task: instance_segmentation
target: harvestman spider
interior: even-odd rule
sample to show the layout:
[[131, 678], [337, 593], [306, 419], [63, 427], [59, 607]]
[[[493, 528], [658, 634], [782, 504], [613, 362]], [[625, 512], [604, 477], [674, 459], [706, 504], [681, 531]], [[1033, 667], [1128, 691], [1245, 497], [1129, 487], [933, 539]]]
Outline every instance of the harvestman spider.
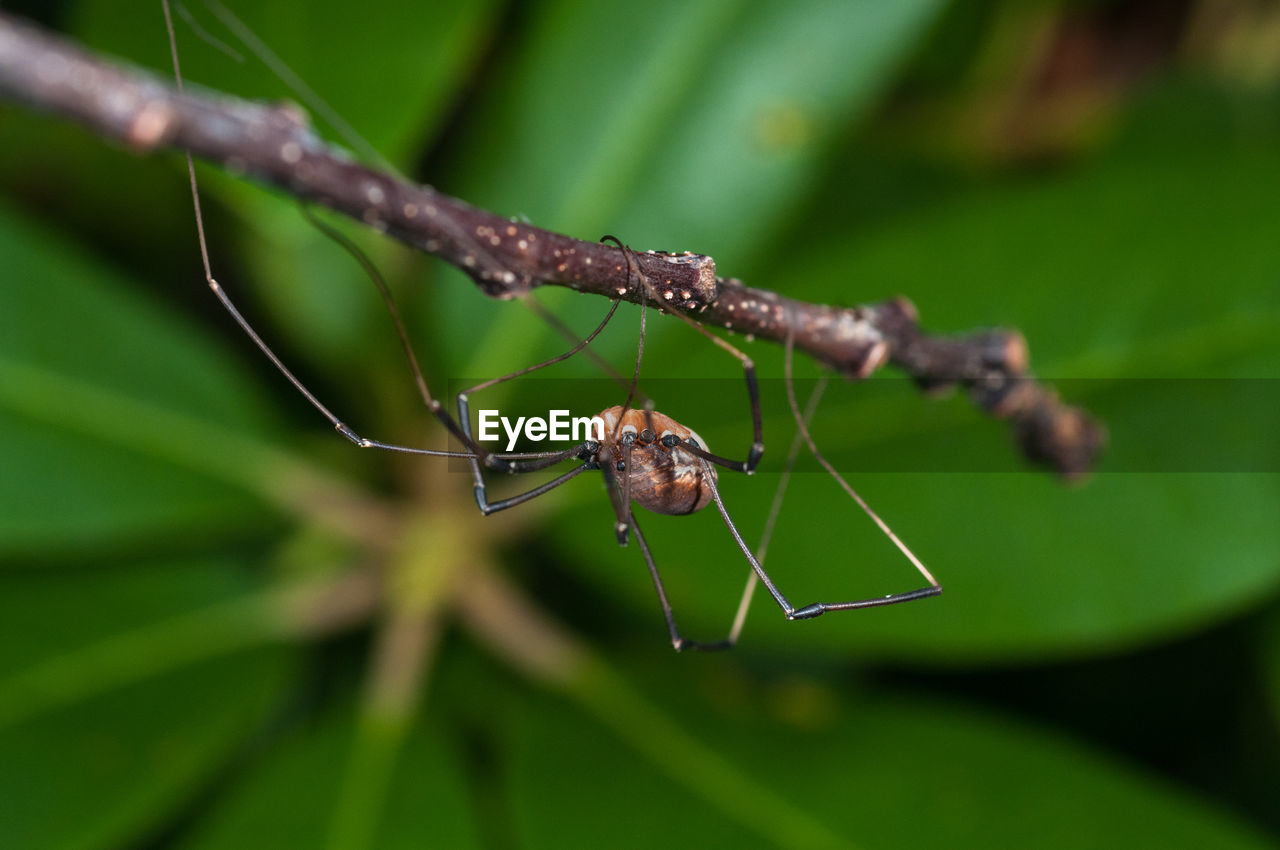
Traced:
[[[623, 405], [610, 407], [599, 414], [606, 426], [603, 441], [589, 440], [561, 452], [541, 453], [536, 460], [510, 461], [505, 471], [517, 473], [539, 470], [572, 458], [582, 464], [553, 480], [518, 495], [490, 504], [479, 457], [471, 457], [476, 500], [485, 515], [512, 507], [550, 491], [588, 470], [599, 470], [603, 474], [616, 518], [615, 532], [620, 545], [626, 545], [629, 532], [634, 533], [654, 583], [674, 649], [720, 650], [735, 645], [756, 580], [761, 581], [789, 620], [814, 618], [829, 611], [851, 610], [906, 602], [940, 594], [941, 587], [927, 569], [834, 469], [816, 447], [795, 398], [792, 368], [794, 337], [787, 337], [785, 353], [785, 379], [789, 404], [802, 437], [822, 465], [927, 579], [929, 586], [913, 591], [861, 600], [793, 606], [778, 589], [736, 527], [719, 492], [716, 466], [752, 475], [763, 452], [762, 421], [755, 365], [744, 353], [680, 313], [674, 313], [742, 362], [750, 403], [754, 438], [745, 461], [736, 461], [708, 452], [705, 442], [693, 430], [654, 410], [651, 403], [640, 409], [631, 408], [631, 393]], [[714, 502], [725, 524], [752, 569], [729, 637], [709, 644], [681, 636], [658, 569], [631, 507], [633, 501], [658, 514], [683, 515], [694, 513]], [[602, 323], [579, 345], [564, 355], [463, 391], [456, 396], [459, 422], [470, 440], [469, 394], [571, 357], [587, 345], [611, 319], [618, 305], [616, 300]], [[614, 237], [605, 236], [622, 250], [630, 276], [638, 277], [647, 296], [658, 303], [658, 296], [633, 258], [633, 252]], [[630, 392], [634, 393], [643, 354], [646, 302], [642, 299], [640, 338]], [[777, 511], [777, 499], [769, 521], [770, 528]]]
[[[646, 297], [641, 299], [640, 330], [636, 361], [626, 401], [599, 414], [606, 426], [603, 440], [589, 440], [559, 452], [503, 454], [488, 452], [471, 436], [469, 395], [563, 361], [586, 348], [612, 319], [620, 302], [615, 299], [601, 324], [566, 353], [457, 393], [457, 420], [431, 395], [388, 286], [374, 266], [350, 240], [303, 208], [306, 218], [361, 262], [385, 303], [424, 405], [468, 451], [458, 452], [397, 445], [364, 438], [330, 411], [290, 370], [246, 320], [213, 276], [206, 240], [198, 186], [191, 153], [185, 153], [206, 283], [235, 322], [280, 372], [342, 435], [359, 447], [430, 456], [466, 458], [472, 467], [476, 502], [485, 516], [530, 501], [590, 470], [602, 471], [616, 520], [614, 529], [619, 544], [625, 546], [633, 532], [647, 564], [675, 650], [719, 650], [735, 645], [757, 580], [763, 583], [788, 620], [815, 618], [827, 612], [885, 606], [938, 595], [942, 588], [926, 568], [820, 453], [805, 424], [820, 391], [814, 393], [810, 411], [803, 416], [795, 398], [792, 370], [794, 335], [789, 333], [785, 346], [785, 381], [789, 404], [801, 436], [816, 458], [930, 583], [915, 591], [851, 601], [793, 606], [762, 567], [765, 542], [758, 559], [745, 542], [719, 493], [717, 467], [753, 475], [764, 449], [758, 386], [754, 364], [743, 352], [681, 313], [674, 314], [741, 362], [748, 390], [754, 438], [745, 460], [737, 461], [711, 453], [705, 442], [691, 429], [645, 404], [641, 410], [633, 407], [643, 353], [647, 300], [662, 303], [628, 247], [609, 235], [627, 264], [628, 278], [638, 277]], [[752, 569], [730, 633], [726, 639], [708, 644], [681, 636], [655, 561], [632, 510], [633, 501], [660, 515], [691, 515], [714, 502], [728, 530]], [[517, 495], [490, 503], [482, 468], [513, 474], [542, 471], [569, 459], [581, 464], [556, 478]], [[169, 3], [164, 0], [163, 5], [177, 87], [183, 87]], [[766, 541], [779, 506], [784, 478], [766, 526]], [[794, 459], [798, 445], [793, 445], [787, 471]]]

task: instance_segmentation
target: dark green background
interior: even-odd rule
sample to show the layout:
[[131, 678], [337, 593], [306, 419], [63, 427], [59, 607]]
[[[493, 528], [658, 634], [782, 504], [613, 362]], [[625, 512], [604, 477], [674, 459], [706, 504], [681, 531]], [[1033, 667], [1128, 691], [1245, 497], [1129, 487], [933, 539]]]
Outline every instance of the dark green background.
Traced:
[[[862, 847], [1268, 847], [1280, 831], [1280, 654], [1277, 403], [1280, 360], [1280, 66], [1273, 54], [1280, 13], [1242, 0], [1171, 3], [957, 2], [440, 4], [383, 1], [370, 8], [314, 1], [235, 4], [255, 31], [380, 152], [414, 177], [487, 208], [586, 239], [613, 232], [635, 247], [711, 253], [721, 273], [804, 299], [851, 305], [907, 294], [933, 332], [1016, 326], [1029, 340], [1035, 370], [1106, 421], [1112, 442], [1096, 476], [1074, 488], [1022, 465], [1003, 425], [982, 419], [962, 397], [925, 399], [903, 380], [831, 385], [814, 427], [819, 442], [946, 586], [940, 600], [790, 624], [760, 594], [738, 650], [708, 657], [672, 654], [639, 552], [615, 546], [601, 482], [585, 476], [513, 517], [475, 518], [466, 475], [441, 460], [358, 452], [334, 434], [233, 327], [204, 287], [180, 158], [139, 158], [48, 118], [4, 105], [0, 122], [0, 847], [848, 845]], [[336, 412], [368, 437], [437, 446], [376, 296], [353, 262], [309, 227], [288, 200], [202, 166], [215, 272], [281, 354]], [[398, 670], [414, 693], [390, 710], [375, 697], [388, 634], [420, 601], [447, 598], [434, 567], [493, 563], [592, 654], [592, 674], [560, 687], [526, 675], [442, 610], [443, 636], [429, 668]], [[524, 308], [488, 301], [459, 273], [351, 228], [394, 284], [438, 396], [567, 347]], [[794, 602], [864, 597], [916, 586], [909, 566], [807, 458], [788, 495], [767, 565]], [[644, 373], [660, 406], [730, 455], [746, 449], [749, 430], [737, 364], [680, 323], [650, 314]], [[706, 639], [724, 632], [747, 569], [713, 510], [691, 518], [642, 517], [683, 627]], [[164, 72], [168, 54], [159, 4], [88, 0], [27, 9], [94, 48]], [[777, 346], [744, 343], [764, 376], [767, 456], [757, 477], [721, 476], [725, 497], [748, 541], [756, 541], [791, 439]], [[385, 605], [344, 628], [303, 630], [287, 618], [291, 588], [386, 568]], [[200, 25], [246, 56], [240, 64], [178, 24], [189, 81], [251, 98], [297, 98], [198, 6]], [[394, 530], [380, 543], [347, 541], [315, 518], [316, 475], [385, 506]], [[587, 411], [618, 402], [617, 391], [584, 357], [492, 395], [495, 406], [545, 411], [551, 388], [580, 380]], [[637, 308], [625, 306], [595, 347], [624, 372], [636, 346]], [[549, 290], [542, 303], [583, 334], [604, 315], [605, 301]], [[1178, 378], [1212, 379], [1221, 392], [1179, 391]]]

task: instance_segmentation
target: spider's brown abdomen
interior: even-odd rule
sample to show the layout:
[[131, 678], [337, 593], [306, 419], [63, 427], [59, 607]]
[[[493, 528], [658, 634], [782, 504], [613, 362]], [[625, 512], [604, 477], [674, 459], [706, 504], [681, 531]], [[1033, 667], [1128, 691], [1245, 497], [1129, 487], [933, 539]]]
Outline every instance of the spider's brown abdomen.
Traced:
[[[630, 470], [630, 494], [633, 501], [654, 512], [671, 515], [683, 515], [699, 511], [711, 501], [712, 493], [702, 461], [681, 446], [669, 447], [660, 442], [665, 435], [674, 435], [683, 441], [692, 438], [703, 450], [707, 450], [706, 444], [696, 433], [662, 413], [629, 409], [619, 422], [622, 406], [613, 406], [599, 414], [605, 423], [605, 439], [596, 458], [603, 464], [608, 462], [616, 469], [623, 459], [622, 435], [632, 428], [638, 436], [632, 447]], [[646, 429], [652, 430], [652, 438], [645, 441]]]

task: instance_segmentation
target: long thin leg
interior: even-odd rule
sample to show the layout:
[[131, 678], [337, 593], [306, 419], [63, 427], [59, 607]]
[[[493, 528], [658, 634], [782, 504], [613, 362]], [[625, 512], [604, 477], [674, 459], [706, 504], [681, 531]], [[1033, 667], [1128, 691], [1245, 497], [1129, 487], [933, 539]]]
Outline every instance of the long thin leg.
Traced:
[[[561, 320], [547, 309], [535, 298], [527, 294], [518, 298], [520, 302], [560, 335], [571, 342], [579, 340], [577, 334]], [[584, 352], [592, 361], [618, 385], [624, 387], [628, 386], [628, 380], [610, 363], [593, 348], [586, 348]], [[636, 396], [646, 405], [652, 405], [652, 400], [637, 385]]]
[[[714, 643], [706, 643], [685, 638], [680, 634], [659, 571], [629, 503], [623, 495], [623, 489], [618, 479], [618, 471], [606, 463], [601, 468], [617, 522], [616, 528], [625, 527], [634, 534], [650, 573], [669, 632], [673, 647], [678, 651], [688, 649], [704, 651], [716, 651], [730, 648], [733, 644], [727, 640]], [[618, 537], [620, 545], [626, 545], [627, 537], [619, 532]]]
[[593, 463], [587, 462], [575, 468], [552, 480], [523, 493], [492, 503], [488, 503], [482, 482], [476, 489], [476, 500], [483, 515], [488, 515], [523, 503], [542, 495], [574, 478], [583, 472], [593, 468]]
[[[585, 349], [605, 328], [614, 315], [620, 303], [620, 299], [614, 299], [609, 310], [604, 318], [590, 334], [576, 343], [570, 350], [541, 362], [503, 376], [488, 380], [462, 391], [459, 395], [464, 398], [468, 397], [472, 394], [499, 384], [528, 374], [563, 361]], [[540, 308], [534, 312], [550, 322], [550, 315]]]
[[[619, 437], [618, 430], [635, 397], [637, 392], [646, 334], [646, 318], [648, 298], [640, 300], [640, 329], [637, 347], [637, 353], [632, 377], [629, 383], [628, 394], [619, 413], [614, 433], [609, 437], [615, 444]], [[618, 239], [610, 234], [601, 237], [600, 242], [612, 242], [622, 251], [628, 270], [627, 282], [629, 283], [634, 273], [638, 276], [647, 291], [651, 289], [633, 257], [633, 252]], [[646, 401], [646, 408], [653, 403]], [[625, 535], [625, 528], [619, 533]]]
[[[617, 417], [612, 434], [608, 438], [610, 443], [621, 446], [623, 457], [619, 470], [622, 475], [621, 488], [611, 487], [610, 492], [616, 516], [615, 534], [620, 546], [626, 546], [631, 522], [631, 458], [637, 434], [630, 426], [624, 428], [623, 423], [637, 393], [646, 336], [647, 299], [640, 299], [640, 325], [635, 363], [626, 398]], [[641, 280], [645, 277], [639, 270], [632, 251], [614, 236], [606, 235], [601, 238], [601, 242], [612, 242], [621, 250], [628, 269], [628, 285], [633, 275], [638, 275]], [[652, 400], [646, 400], [644, 409], [646, 414], [646, 434], [652, 440]], [[613, 470], [608, 470], [606, 477], [613, 478]], [[615, 498], [613, 492], [620, 488], [620, 494]]]
[[224, 42], [214, 36], [198, 22], [188, 8], [181, 2], [176, 2], [176, 11], [196, 36], [207, 44], [225, 55], [230, 59], [238, 64], [242, 64], [246, 61], [243, 56]]
[[[449, 431], [459, 438], [468, 451], [459, 453], [449, 453], [449, 456], [466, 457], [474, 459], [473, 455], [484, 457], [487, 453], [470, 437], [470, 433], [461, 428], [451, 419], [441, 403], [432, 397], [408, 335], [407, 330], [386, 280], [376, 266], [363, 250], [345, 235], [318, 217], [307, 206], [301, 206], [302, 213], [314, 227], [349, 253], [361, 266], [375, 286], [385, 306], [413, 377], [414, 383], [424, 404], [442, 423]], [[358, 445], [397, 451], [407, 451], [402, 447], [363, 439]]]
[[[469, 409], [469, 395], [563, 361], [585, 349], [603, 331], [616, 312], [621, 299], [614, 299], [609, 311], [597, 327], [586, 337], [578, 342], [567, 352], [523, 369], [482, 383], [460, 392], [455, 399], [462, 430], [467, 436], [469, 446], [476, 444], [471, 438], [471, 423]], [[547, 467], [576, 454], [589, 464], [599, 446], [593, 441], [588, 440], [582, 447], [548, 455], [546, 462], [524, 463], [509, 460], [510, 456], [490, 455], [484, 458], [486, 466], [510, 473], [525, 472]], [[486, 485], [478, 454], [470, 460], [473, 477], [473, 487], [476, 499], [481, 511], [487, 515], [491, 511], [487, 499]], [[562, 323], [551, 321], [551, 316], [539, 306], [533, 310], [554, 326], [567, 331]], [[537, 303], [525, 300], [526, 305]]]
[[618, 479], [619, 470], [614, 467], [611, 462], [607, 461], [600, 465], [606, 484], [606, 488], [615, 516], [615, 532], [620, 546], [626, 546], [628, 541], [627, 533], [631, 525], [631, 516], [629, 504], [622, 499], [622, 487]]
[[[941, 588], [936, 579], [915, 554], [908, 548], [879, 516], [844, 479], [818, 449], [800, 412], [795, 397], [792, 366], [794, 345], [794, 330], [789, 330], [784, 351], [784, 376], [788, 399], [797, 427], [815, 458], [843, 489], [862, 509], [929, 583], [930, 587], [917, 592], [913, 598], [941, 594]], [[851, 603], [840, 607], [867, 607]], [[829, 607], [825, 610], [838, 610], [841, 608]]]
[[[551, 482], [521, 495], [490, 504], [488, 500], [486, 484], [479, 462], [474, 456], [469, 456], [473, 477], [473, 490], [478, 507], [484, 515], [513, 506], [550, 490], [592, 465], [600, 444], [590, 440], [562, 451], [519, 455], [489, 455], [502, 463], [501, 468], [510, 473], [522, 473], [538, 471], [575, 457], [583, 461], [585, 465]], [[471, 439], [469, 407], [466, 397], [460, 394], [458, 400], [461, 427], [467, 438]]]
[[[394, 171], [394, 166], [349, 124], [313, 89], [245, 23], [220, 3], [206, 0], [205, 7], [244, 45], [249, 49], [268, 70], [296, 94], [300, 101], [308, 106], [312, 112], [319, 115], [353, 148], [359, 151], [360, 155], [383, 170]], [[188, 11], [179, 2], [179, 11], [188, 22], [194, 25], [194, 20]]]
[[629, 428], [622, 434], [621, 490], [620, 499], [621, 513], [618, 517], [615, 529], [619, 544], [625, 546], [627, 542], [627, 532], [632, 522], [631, 494], [632, 478], [631, 474], [633, 449], [637, 436], [635, 430]]
[[[565, 353], [509, 374], [489, 380], [458, 393], [455, 398], [460, 426], [466, 437], [465, 446], [479, 445], [472, 438], [469, 404], [469, 395], [563, 361], [583, 350], [602, 332], [614, 315], [620, 302], [616, 298], [603, 320], [590, 334]], [[551, 465], [558, 461], [536, 467], [509, 462], [510, 455], [489, 454], [484, 460], [487, 467], [510, 473], [523, 472]], [[477, 453], [470, 462], [475, 482], [478, 503], [484, 504], [484, 482], [479, 460], [482, 456]], [[567, 453], [552, 455], [562, 460], [576, 453], [578, 449], [571, 449]]]
[[[206, 282], [224, 308], [242, 330], [277, 369], [334, 427], [337, 431], [356, 445], [363, 448], [375, 448], [413, 454], [448, 457], [471, 457], [471, 452], [457, 452], [401, 446], [363, 438], [330, 411], [288, 368], [243, 316], [213, 275], [204, 228], [202, 209], [192, 155], [185, 151], [199, 243]], [[167, 1], [163, 7], [169, 39], [176, 84], [181, 92], [183, 85], [171, 13]], [[443, 412], [438, 403], [428, 400], [428, 406], [438, 415]], [[457, 434], [458, 429], [446, 420], [445, 425]], [[425, 393], [425, 383], [421, 386]]]
[[741, 361], [747, 386], [753, 429], [753, 440], [746, 461], [736, 461], [709, 453], [701, 449], [695, 449], [694, 453], [700, 457], [721, 466], [748, 474], [753, 474], [764, 451], [762, 420], [757, 377], [753, 361], [744, 353], [728, 342], [690, 319], [682, 313], [674, 313], [718, 346]]
[[[590, 334], [565, 353], [518, 371], [484, 382], [459, 393], [455, 398], [460, 426], [468, 445], [475, 444], [472, 434], [468, 395], [562, 361], [581, 351], [602, 332], [616, 311], [619, 301], [615, 299], [604, 319]], [[589, 463], [599, 446], [592, 440], [583, 444], [563, 451], [520, 455], [504, 454], [489, 454], [485, 459], [488, 466], [510, 473], [524, 473], [544, 469], [575, 456]], [[492, 505], [488, 502], [486, 485], [478, 456], [471, 456], [470, 463], [473, 475], [473, 488], [478, 506], [485, 515], [527, 500], [527, 498], [514, 497]], [[544, 488], [529, 492], [537, 496], [552, 488], [548, 486]], [[539, 459], [533, 460], [522, 460], [530, 457]]]
[[[765, 564], [770, 543], [803, 441], [798, 430], [789, 448], [788, 455], [763, 528], [760, 541], [756, 549], [756, 558], [762, 568]], [[753, 569], [749, 571], [745, 586], [726, 642], [731, 646], [737, 645], [759, 579]], [[803, 417], [807, 423], [812, 421], [828, 381], [825, 374], [816, 384], [806, 404]]]
[[[489, 454], [490, 465], [510, 473], [523, 473], [541, 470], [573, 457], [586, 461], [583, 465], [556, 479], [522, 494], [494, 503], [488, 503], [486, 484], [478, 459], [472, 456], [470, 463], [473, 474], [473, 487], [477, 504], [484, 515], [514, 506], [547, 492], [591, 467], [599, 445], [595, 441], [589, 440], [581, 445], [558, 452], [523, 454]], [[460, 427], [472, 443], [469, 395], [565, 360], [586, 348], [602, 331], [615, 314], [620, 301], [615, 299], [605, 317], [593, 331], [567, 352], [523, 369], [482, 383], [463, 391], [456, 396]]]
[[935, 584], [919, 590], [868, 599], [833, 603], [812, 603], [798, 608], [790, 603], [770, 578], [743, 539], [728, 513], [711, 472], [710, 463], [704, 460], [703, 464], [707, 482], [711, 488], [713, 500], [731, 534], [756, 574], [789, 620], [813, 618], [830, 611], [877, 607], [911, 601], [941, 594], [941, 587]]
[[[849, 610], [893, 604], [939, 595], [942, 589], [932, 575], [911, 552], [834, 469], [817, 448], [807, 427], [820, 393], [816, 390], [802, 415], [796, 402], [792, 366], [794, 337], [789, 334], [785, 349], [785, 380], [788, 399], [797, 425], [799, 438], [804, 440], [823, 466], [890, 538], [929, 582], [929, 587], [913, 591], [870, 599], [836, 603], [816, 603], [797, 609], [790, 604], [768, 577], [761, 563], [767, 547], [762, 543], [760, 559], [753, 557], [734, 525], [725, 508], [714, 479], [709, 480], [718, 510], [752, 567], [752, 575], [762, 581], [789, 619], [801, 619], [815, 617], [828, 611]], [[750, 579], [729, 640], [735, 642], [754, 583]], [[710, 473], [704, 461], [704, 471]]]
[[[476, 444], [471, 438], [471, 424], [469, 408], [469, 395], [563, 361], [585, 349], [594, 354], [588, 346], [604, 329], [616, 313], [621, 299], [615, 299], [605, 317], [589, 335], [575, 344], [569, 351], [518, 371], [483, 382], [459, 393], [456, 398], [459, 421], [466, 436], [468, 446]], [[542, 460], [527, 462], [512, 459], [513, 456], [492, 454], [484, 458], [486, 466], [511, 473], [527, 472], [545, 468], [575, 455], [590, 466], [599, 447], [595, 441], [589, 440], [581, 446], [558, 453], [549, 453]], [[470, 460], [473, 477], [473, 487], [477, 504], [486, 515], [495, 509], [487, 501], [486, 484], [478, 455]], [[539, 306], [533, 311], [557, 328], [567, 332], [564, 326]], [[518, 504], [518, 501], [506, 500], [502, 505]], [[625, 543], [625, 527], [624, 527], [619, 541]], [[529, 306], [537, 302], [525, 301]], [[631, 392], [636, 388], [633, 380]], [[642, 311], [642, 338], [643, 334], [643, 315]], [[552, 488], [548, 487], [537, 494]]]
[[[403, 178], [402, 174], [312, 89], [241, 20], [224, 6], [214, 0], [205, 0], [205, 5], [250, 51], [314, 113], [322, 116], [346, 143], [381, 170]], [[487, 245], [465, 229], [445, 216], [435, 222], [448, 232], [449, 237], [475, 259], [484, 276], [495, 277], [507, 271], [488, 250]]]
[[641, 550], [652, 579], [667, 626], [672, 644], [676, 651], [682, 651], [687, 649], [701, 651], [717, 651], [730, 648], [733, 644], [729, 639], [713, 643], [707, 643], [696, 641], [683, 637], [679, 631], [660, 575], [647, 543], [633, 515], [630, 519], [630, 527]]

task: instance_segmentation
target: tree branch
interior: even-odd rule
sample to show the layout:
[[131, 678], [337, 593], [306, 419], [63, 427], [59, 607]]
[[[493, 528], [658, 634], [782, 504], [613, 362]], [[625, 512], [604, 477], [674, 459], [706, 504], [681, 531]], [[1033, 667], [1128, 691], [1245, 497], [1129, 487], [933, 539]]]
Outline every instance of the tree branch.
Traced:
[[[154, 75], [90, 55], [74, 44], [0, 14], [0, 94], [71, 119], [136, 150], [187, 149], [234, 172], [246, 174], [297, 197], [338, 211], [459, 267], [491, 298], [510, 299], [547, 283], [639, 303], [647, 288], [632, 276], [619, 248], [573, 238], [511, 220], [424, 187], [360, 165], [313, 134], [296, 106], [256, 104], [221, 94], [180, 92]], [[1029, 374], [1026, 341], [1014, 330], [987, 330], [949, 338], [922, 333], [914, 306], [905, 297], [850, 309], [802, 302], [716, 275], [714, 261], [706, 255], [645, 252], [636, 255], [659, 309], [679, 311], [704, 324], [781, 342], [794, 332], [797, 347], [849, 378], [862, 378], [889, 362], [903, 369], [926, 390], [962, 385], [981, 409], [1012, 422], [1024, 455], [1067, 476], [1080, 476], [1090, 469], [1105, 439], [1105, 431], [1086, 411], [1066, 405]]]

